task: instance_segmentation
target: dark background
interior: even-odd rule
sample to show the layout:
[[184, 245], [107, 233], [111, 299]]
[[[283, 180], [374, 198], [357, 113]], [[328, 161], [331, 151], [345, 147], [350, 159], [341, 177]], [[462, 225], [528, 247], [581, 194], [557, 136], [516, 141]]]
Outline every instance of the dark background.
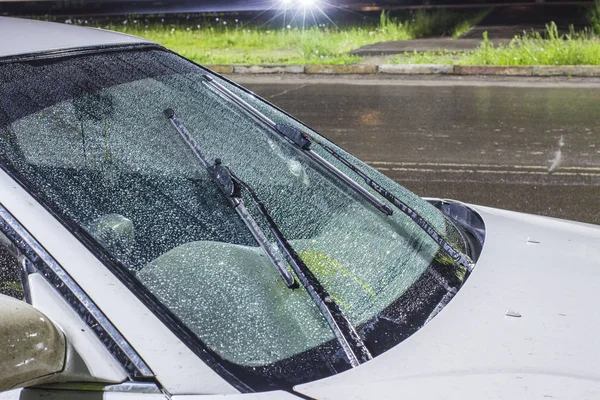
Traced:
[[[0, 15], [89, 15], [93, 14], [102, 15], [167, 13], [231, 12], [263, 11], [278, 6], [278, 0], [137, 0], [133, 1], [113, 0], [53, 0], [31, 1], [0, 0]], [[319, 6], [325, 8], [339, 8], [358, 11], [375, 11], [385, 9], [394, 9], [416, 7], [433, 7], [444, 6], [461, 7], [484, 6], [508, 6], [516, 4], [587, 4], [595, 2], [588, 0], [546, 0], [542, 3], [538, 0], [384, 0], [376, 1], [354, 0], [319, 0]]]

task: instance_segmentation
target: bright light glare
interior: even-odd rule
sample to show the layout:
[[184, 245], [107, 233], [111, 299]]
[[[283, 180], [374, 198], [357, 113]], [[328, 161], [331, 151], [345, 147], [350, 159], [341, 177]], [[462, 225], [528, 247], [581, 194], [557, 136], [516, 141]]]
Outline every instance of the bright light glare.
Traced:
[[313, 8], [317, 7], [319, 3], [319, 0], [279, 0], [280, 7], [285, 9], [296, 8], [302, 8], [306, 9]]
[[278, 9], [277, 14], [271, 18], [268, 22], [269, 23], [281, 16], [283, 17], [283, 27], [290, 29], [294, 24], [299, 25], [304, 29], [308, 25], [320, 26], [317, 19], [321, 15], [325, 17], [331, 24], [337, 26], [326, 13], [324, 8], [331, 5], [325, 0], [275, 0], [274, 3], [273, 8]]

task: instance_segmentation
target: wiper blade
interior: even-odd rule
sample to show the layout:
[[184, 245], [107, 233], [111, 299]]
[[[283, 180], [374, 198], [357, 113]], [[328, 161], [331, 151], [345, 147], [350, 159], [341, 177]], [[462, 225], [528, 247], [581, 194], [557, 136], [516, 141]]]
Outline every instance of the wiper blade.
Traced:
[[429, 222], [410, 207], [384, 188], [351, 162], [332, 148], [314, 137], [290, 125], [276, 123], [229, 89], [208, 75], [203, 75], [204, 83], [208, 86], [216, 90], [218, 94], [237, 105], [261, 123], [285, 138], [305, 152], [311, 159], [341, 180], [371, 203], [379, 210], [387, 215], [392, 215], [392, 210], [388, 205], [378, 199], [349, 177], [311, 149], [312, 142], [317, 144], [364, 180], [367, 185], [410, 218], [437, 243], [440, 248], [459, 265], [465, 268], [467, 272], [471, 272], [474, 266], [469, 257], [458, 250], [443, 237]]
[[344, 351], [351, 365], [355, 367], [371, 359], [372, 356], [355, 329], [337, 304], [287, 240], [252, 187], [239, 178], [227, 167], [218, 158], [212, 165], [185, 126], [175, 115], [174, 111], [169, 107], [164, 113], [189, 147], [201, 162], [229, 203], [238, 213], [242, 219], [248, 226], [253, 235], [258, 232], [260, 236], [257, 240], [267, 255], [272, 254], [274, 259], [269, 258], [277, 268], [285, 282], [295, 282], [293, 275], [290, 280], [287, 274], [291, 275], [285, 266], [272, 260], [279, 258], [274, 254], [270, 252], [271, 247], [263, 232], [246, 209], [242, 197], [241, 190], [244, 189], [248, 194], [258, 212], [263, 218], [276, 241], [277, 246], [308, 293], [320, 310]]
[[173, 109], [169, 108], [164, 111], [165, 115], [207, 171], [219, 189], [225, 196], [228, 202], [235, 210], [246, 225], [258, 243], [269, 260], [277, 270], [287, 287], [292, 288], [298, 287], [294, 277], [279, 256], [274, 252], [270, 242], [262, 230], [247, 210], [241, 196], [241, 191], [240, 184], [233, 177], [229, 170], [221, 164], [221, 160], [217, 159], [212, 163], [210, 162], [182, 122], [176, 117]]
[[330, 173], [370, 203], [380, 211], [387, 215], [391, 215], [392, 211], [390, 207], [361, 186], [348, 176], [311, 149], [310, 148], [310, 140], [301, 132], [292, 126], [284, 124], [277, 124], [220, 83], [207, 75], [203, 75], [204, 83], [208, 86], [216, 90], [219, 94], [240, 107], [269, 128], [273, 130], [304, 150], [313, 161]]

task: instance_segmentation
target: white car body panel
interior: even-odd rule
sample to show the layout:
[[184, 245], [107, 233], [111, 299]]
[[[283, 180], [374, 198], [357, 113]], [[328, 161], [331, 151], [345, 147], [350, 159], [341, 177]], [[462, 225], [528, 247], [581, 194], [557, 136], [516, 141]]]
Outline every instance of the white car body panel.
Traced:
[[[486, 222], [486, 240], [482, 254], [472, 274], [453, 300], [425, 327], [388, 352], [357, 368], [325, 379], [298, 386], [296, 391], [318, 399], [412, 398], [429, 399], [481, 399], [549, 398], [600, 399], [600, 375], [598, 356], [600, 349], [600, 311], [595, 302], [600, 289], [600, 227], [472, 205]], [[505, 316], [507, 310], [519, 313], [521, 317]]]
[[209, 367], [183, 343], [149, 310], [94, 256], [63, 226], [4, 172], [0, 170], [0, 203], [31, 233], [82, 288], [137, 351], [155, 374], [165, 388], [172, 394], [186, 394], [193, 393], [216, 394], [239, 393], [234, 388]]
[[[119, 383], [124, 381], [129, 377], [97, 337], [43, 276], [38, 273], [28, 275], [31, 295], [32, 305], [51, 319], [65, 334], [70, 344], [81, 358], [85, 366], [83, 374], [89, 381], [93, 380], [103, 382]], [[89, 379], [89, 375], [95, 379]]]
[[3, 40], [0, 46], [0, 57], [14, 56], [18, 55], [56, 50], [62, 50], [85, 47], [153, 43], [139, 37], [93, 28], [86, 28], [54, 23], [4, 17], [0, 17], [0, 38], [12, 38], [8, 40]]

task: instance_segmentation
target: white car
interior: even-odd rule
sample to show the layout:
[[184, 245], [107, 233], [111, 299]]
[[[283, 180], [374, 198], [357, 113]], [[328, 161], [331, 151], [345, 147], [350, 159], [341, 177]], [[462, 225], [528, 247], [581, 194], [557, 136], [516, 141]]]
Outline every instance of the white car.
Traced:
[[0, 197], [0, 372], [0, 399], [277, 399], [518, 399], [600, 399], [600, 311], [596, 304], [600, 286], [600, 227], [435, 199], [422, 199], [350, 155], [286, 113], [222, 77], [146, 40], [107, 31], [0, 17]]

